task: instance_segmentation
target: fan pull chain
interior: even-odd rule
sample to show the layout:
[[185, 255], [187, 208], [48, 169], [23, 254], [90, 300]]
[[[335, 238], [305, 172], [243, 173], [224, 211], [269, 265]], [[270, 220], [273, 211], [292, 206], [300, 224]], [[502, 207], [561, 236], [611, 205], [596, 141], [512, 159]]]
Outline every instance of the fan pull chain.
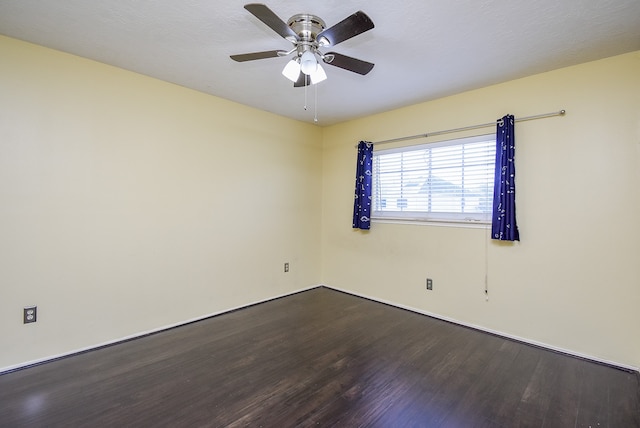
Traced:
[[[317, 86], [319, 85], [314, 85], [314, 123], [318, 123], [318, 116], [317, 112], [318, 108], [318, 90]], [[308, 111], [308, 86], [310, 86], [310, 82], [308, 81], [309, 77], [305, 75], [304, 96], [304, 107], [303, 107], [305, 111]]]
[[307, 111], [307, 86], [308, 88], [307, 81], [307, 77], [305, 74], [304, 79], [305, 79], [304, 90], [304, 110]]
[[314, 113], [314, 123], [317, 123], [318, 121], [317, 109], [318, 101], [318, 85], [316, 84], [314, 88], [315, 92], [315, 96]]

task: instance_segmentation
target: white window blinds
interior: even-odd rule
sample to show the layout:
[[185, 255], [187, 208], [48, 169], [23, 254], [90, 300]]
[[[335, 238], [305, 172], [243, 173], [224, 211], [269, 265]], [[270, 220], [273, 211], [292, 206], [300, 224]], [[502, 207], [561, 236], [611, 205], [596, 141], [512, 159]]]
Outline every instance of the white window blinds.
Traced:
[[373, 218], [392, 218], [431, 221], [462, 221], [489, 222], [492, 209], [493, 185], [495, 154], [495, 134], [487, 135], [408, 147], [383, 150], [374, 150], [373, 167]]

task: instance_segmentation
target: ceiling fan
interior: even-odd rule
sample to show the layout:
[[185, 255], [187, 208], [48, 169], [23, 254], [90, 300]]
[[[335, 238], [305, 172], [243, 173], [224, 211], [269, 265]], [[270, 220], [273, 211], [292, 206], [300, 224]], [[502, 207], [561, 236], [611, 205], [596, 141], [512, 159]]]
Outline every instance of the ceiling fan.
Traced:
[[356, 12], [330, 28], [326, 28], [325, 22], [319, 17], [309, 14], [298, 14], [293, 16], [285, 23], [272, 11], [265, 4], [251, 3], [243, 7], [281, 36], [293, 44], [293, 48], [289, 51], [277, 50], [249, 53], [229, 56], [235, 61], [242, 62], [275, 57], [285, 57], [293, 54], [293, 58], [285, 67], [282, 74], [294, 83], [294, 87], [302, 87], [320, 82], [326, 79], [326, 74], [318, 61], [319, 57], [324, 63], [363, 75], [368, 73], [375, 67], [372, 63], [334, 52], [323, 53], [319, 49], [336, 45], [342, 42], [374, 28], [372, 20], [362, 11]]

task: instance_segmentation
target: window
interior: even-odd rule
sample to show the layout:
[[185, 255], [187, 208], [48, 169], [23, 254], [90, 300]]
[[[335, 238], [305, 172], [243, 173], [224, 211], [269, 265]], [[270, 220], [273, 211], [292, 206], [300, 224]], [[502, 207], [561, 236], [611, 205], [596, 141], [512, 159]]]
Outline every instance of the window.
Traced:
[[372, 218], [377, 219], [396, 219], [455, 222], [490, 222], [492, 207], [495, 155], [495, 134], [494, 134], [393, 149], [374, 150], [373, 159], [373, 209]]

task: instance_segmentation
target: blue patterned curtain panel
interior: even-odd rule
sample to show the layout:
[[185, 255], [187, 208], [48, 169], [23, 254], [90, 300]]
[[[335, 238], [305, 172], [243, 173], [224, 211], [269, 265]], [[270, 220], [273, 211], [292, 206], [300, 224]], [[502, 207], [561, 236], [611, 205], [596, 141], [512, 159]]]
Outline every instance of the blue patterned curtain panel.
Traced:
[[352, 227], [358, 229], [366, 230], [370, 229], [370, 223], [372, 195], [372, 170], [373, 144], [369, 142], [361, 141], [358, 146], [358, 152], [356, 172], [354, 206]]
[[493, 209], [491, 238], [496, 240], [509, 241], [520, 241], [516, 220], [515, 191], [515, 167], [514, 160], [515, 156], [514, 115], [507, 115], [497, 121], [496, 140], [496, 153], [494, 186]]

